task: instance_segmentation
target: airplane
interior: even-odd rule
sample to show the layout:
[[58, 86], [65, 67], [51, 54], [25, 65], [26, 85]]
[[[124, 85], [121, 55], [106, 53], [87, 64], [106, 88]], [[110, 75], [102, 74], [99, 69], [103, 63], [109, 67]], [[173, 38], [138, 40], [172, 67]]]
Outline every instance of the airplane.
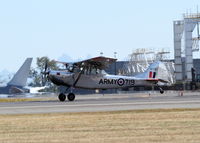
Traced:
[[6, 84], [8, 85], [4, 87], [0, 87], [0, 94], [16, 94], [28, 92], [27, 89], [23, 88], [26, 84], [30, 69], [31, 64], [32, 62], [32, 58], [27, 58], [23, 64], [20, 68], [16, 73], [12, 79]]
[[[97, 89], [103, 89], [103, 90], [107, 89], [128, 88], [136, 86], [150, 86], [154, 85], [158, 86], [158, 82], [164, 83], [168, 83], [169, 81], [166, 75], [168, 71], [163, 63], [158, 61], [150, 65], [148, 69], [143, 73], [141, 73], [135, 76], [110, 75], [105, 72], [104, 69], [106, 69], [111, 63], [116, 62], [116, 61], [118, 59], [100, 56], [96, 57], [85, 60], [72, 63], [63, 62], [55, 61], [62, 64], [67, 68], [64, 70], [48, 70], [48, 66], [46, 62], [45, 67], [43, 74], [53, 83], [59, 86], [64, 86], [69, 87], [66, 89], [66, 93], [70, 88], [70, 91], [67, 97], [69, 101], [74, 101], [75, 99], [75, 95], [73, 92], [74, 88], [92, 89], [96, 90]], [[57, 98], [61, 101], [65, 101], [66, 97], [65, 93], [60, 93]], [[164, 91], [163, 89], [159, 87], [160, 89], [160, 93], [163, 95]]]
[[44, 93], [39, 91], [43, 90], [49, 86], [36, 87], [32, 87], [28, 86], [24, 88], [29, 89], [29, 93], [32, 94], [39, 94]]

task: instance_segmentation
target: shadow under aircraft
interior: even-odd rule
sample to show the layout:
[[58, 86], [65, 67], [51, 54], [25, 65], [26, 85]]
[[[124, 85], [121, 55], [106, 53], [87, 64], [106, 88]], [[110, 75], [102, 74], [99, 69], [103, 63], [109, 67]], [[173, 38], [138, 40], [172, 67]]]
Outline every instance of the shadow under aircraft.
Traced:
[[28, 92], [28, 89], [25, 89], [24, 86], [26, 86], [27, 79], [29, 74], [30, 68], [32, 62], [32, 58], [27, 58], [23, 64], [20, 68], [16, 73], [12, 79], [6, 84], [8, 85], [4, 87], [0, 87], [0, 94], [18, 94]]

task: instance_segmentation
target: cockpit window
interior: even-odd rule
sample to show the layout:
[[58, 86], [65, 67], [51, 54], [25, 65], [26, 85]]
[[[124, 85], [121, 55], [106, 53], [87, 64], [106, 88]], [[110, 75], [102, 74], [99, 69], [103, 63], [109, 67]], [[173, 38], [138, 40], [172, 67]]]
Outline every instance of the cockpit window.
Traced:
[[89, 67], [90, 68], [85, 68], [84, 72], [83, 73], [87, 75], [94, 75], [101, 74], [105, 74], [107, 73], [103, 70], [101, 70], [97, 68], [93, 68]]
[[108, 74], [104, 71], [106, 70], [101, 70], [101, 74]]

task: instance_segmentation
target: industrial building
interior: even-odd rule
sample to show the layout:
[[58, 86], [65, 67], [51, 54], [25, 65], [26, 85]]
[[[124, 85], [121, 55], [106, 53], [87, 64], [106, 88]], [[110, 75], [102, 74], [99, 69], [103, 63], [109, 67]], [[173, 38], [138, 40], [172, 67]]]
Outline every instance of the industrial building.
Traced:
[[[175, 72], [175, 76], [176, 82], [184, 82], [188, 84], [194, 80], [192, 76], [192, 71], [194, 67], [194, 65], [199, 63], [198, 62], [193, 60], [193, 52], [199, 51], [199, 42], [200, 38], [199, 31], [200, 13], [196, 12], [198, 13], [191, 13], [189, 14], [187, 13], [183, 15], [183, 19], [181, 20], [177, 20], [173, 22], [174, 42], [174, 48]], [[199, 73], [198, 69], [200, 68], [196, 67], [196, 72]], [[194, 29], [196, 29], [196, 36]]]

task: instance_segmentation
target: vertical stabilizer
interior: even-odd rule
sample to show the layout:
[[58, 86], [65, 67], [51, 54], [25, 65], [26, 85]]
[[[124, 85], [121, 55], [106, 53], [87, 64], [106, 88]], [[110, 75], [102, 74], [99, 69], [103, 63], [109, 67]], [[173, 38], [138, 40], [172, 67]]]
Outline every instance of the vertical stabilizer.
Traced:
[[139, 74], [135, 76], [139, 78], [150, 79], [160, 79], [164, 81], [168, 81], [169, 83], [169, 75], [168, 71], [169, 72], [166, 67], [165, 64], [159, 61], [152, 63], [146, 71], [140, 74]]
[[30, 68], [32, 62], [32, 58], [27, 58], [25, 62], [24, 63], [17, 72], [8, 84], [9, 85], [19, 86], [22, 87], [26, 85], [27, 79], [29, 74]]

